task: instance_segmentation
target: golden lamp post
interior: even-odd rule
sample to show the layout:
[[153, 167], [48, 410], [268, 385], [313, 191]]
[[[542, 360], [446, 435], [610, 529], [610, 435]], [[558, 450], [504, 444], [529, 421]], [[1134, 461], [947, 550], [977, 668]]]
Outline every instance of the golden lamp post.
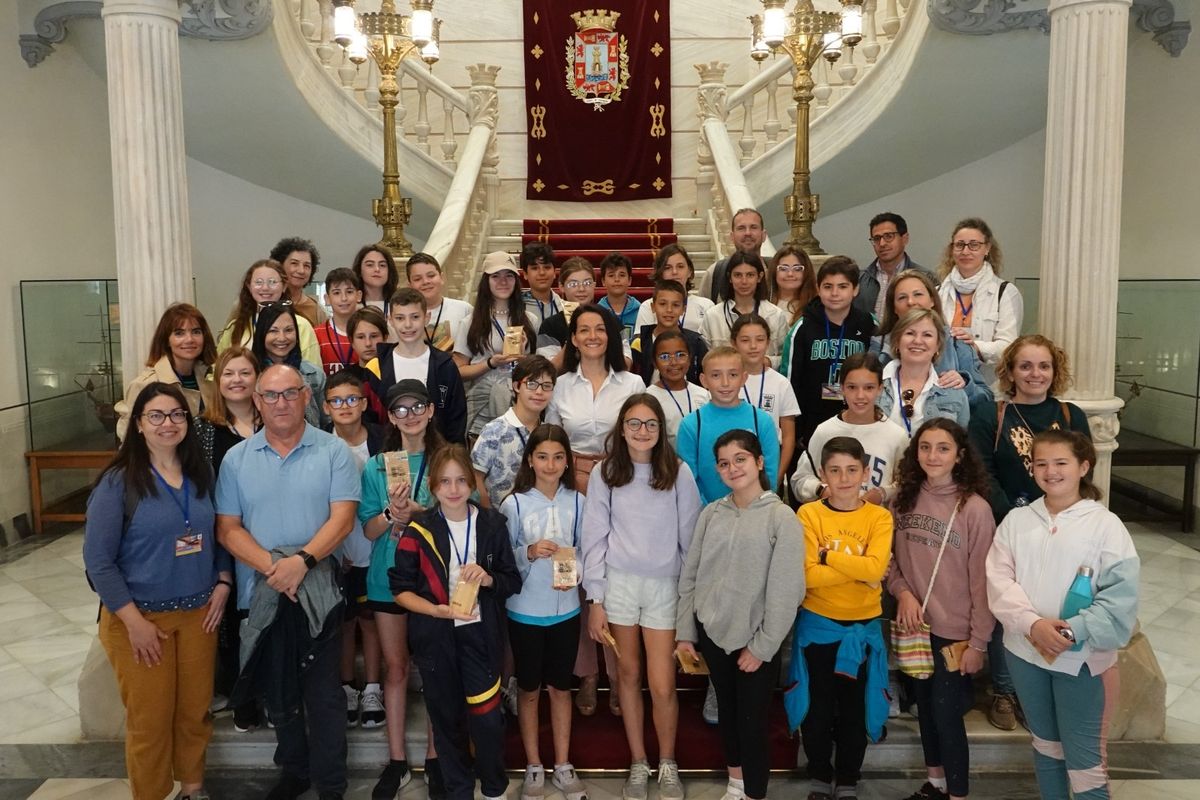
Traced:
[[759, 62], [782, 50], [791, 58], [794, 66], [793, 97], [797, 105], [795, 148], [792, 192], [785, 200], [785, 211], [790, 230], [786, 245], [799, 246], [811, 255], [824, 254], [811, 230], [819, 211], [819, 195], [811, 193], [809, 157], [809, 114], [814, 85], [811, 70], [822, 55], [832, 63], [840, 57], [842, 45], [852, 48], [862, 40], [862, 0], [841, 0], [841, 13], [816, 11], [811, 0], [797, 0], [791, 13], [785, 10], [786, 0], [762, 0], [763, 14], [751, 16], [752, 30], [751, 58]]
[[412, 216], [411, 198], [400, 195], [395, 115], [399, 91], [396, 74], [404, 58], [416, 54], [430, 66], [439, 59], [440, 20], [433, 18], [433, 0], [411, 0], [412, 14], [407, 16], [397, 13], [394, 0], [382, 0], [379, 12], [355, 12], [354, 0], [334, 0], [334, 40], [345, 49], [350, 60], [359, 66], [370, 57], [380, 72], [379, 89], [383, 118], [384, 145], [383, 196], [372, 201], [373, 217], [384, 233], [377, 246], [388, 250], [397, 261], [413, 255], [412, 245], [404, 236], [404, 227]]

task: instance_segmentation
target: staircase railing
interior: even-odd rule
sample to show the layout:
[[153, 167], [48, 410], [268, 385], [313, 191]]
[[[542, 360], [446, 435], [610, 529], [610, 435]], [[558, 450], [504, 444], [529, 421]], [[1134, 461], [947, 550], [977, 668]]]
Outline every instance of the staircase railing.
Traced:
[[[715, 62], [695, 66], [701, 75], [698, 101], [702, 137], [698, 147], [697, 206], [703, 216], [707, 216], [714, 247], [718, 253], [731, 251], [730, 213], [739, 208], [756, 206], [745, 179], [745, 167], [780, 147], [795, 135], [795, 105], [792, 99], [793, 65], [789, 57], [781, 56], [770, 62], [762, 62], [756, 75], [732, 93], [727, 91], [724, 74], [729, 65]], [[844, 48], [840, 59], [832, 64], [822, 58], [812, 71], [815, 87], [810, 116], [813, 123], [849, 94], [878, 65], [900, 32], [906, 13], [914, 0], [865, 0], [863, 17], [863, 40], [854, 48]], [[775, 252], [769, 241], [763, 245], [764, 255]]]
[[[396, 78], [400, 86], [399, 104], [396, 109], [397, 131], [401, 141], [406, 142], [453, 170], [470, 128], [470, 106], [466, 96], [432, 73], [430, 68], [409, 58]], [[301, 34], [309, 44], [319, 63], [341, 88], [366, 110], [379, 113], [379, 72], [370, 60], [360, 66], [353, 64], [343, 49], [333, 41], [333, 0], [286, 0], [298, 24]]]
[[452, 296], [463, 297], [475, 283], [492, 222], [496, 218], [500, 182], [498, 169], [499, 159], [495, 130], [498, 120], [497, 66], [478, 64], [467, 67], [472, 83], [469, 95], [469, 130], [455, 174], [435, 225], [426, 243], [425, 250], [436, 257], [445, 270], [447, 290]]

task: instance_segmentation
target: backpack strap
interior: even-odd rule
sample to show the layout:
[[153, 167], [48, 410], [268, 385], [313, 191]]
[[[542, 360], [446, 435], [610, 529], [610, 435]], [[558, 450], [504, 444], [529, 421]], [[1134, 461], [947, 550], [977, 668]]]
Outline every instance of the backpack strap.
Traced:
[[1007, 403], [1004, 399], [997, 402], [997, 423], [993, 447], [994, 452], [998, 449], [998, 445], [1001, 435]]
[[997, 298], [998, 304], [1002, 299], [1003, 295], [1006, 289], [1010, 282], [1008, 281], [1002, 281], [999, 288]]

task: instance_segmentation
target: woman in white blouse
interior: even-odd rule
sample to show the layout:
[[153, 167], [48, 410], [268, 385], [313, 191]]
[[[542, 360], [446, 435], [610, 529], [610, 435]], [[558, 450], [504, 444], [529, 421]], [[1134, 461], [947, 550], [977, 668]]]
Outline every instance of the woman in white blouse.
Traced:
[[1000, 247], [987, 223], [977, 218], [967, 218], [958, 223], [944, 252], [939, 268], [940, 283], [939, 294], [943, 309], [952, 312], [948, 321], [953, 336], [974, 349], [982, 362], [981, 372], [985, 382], [996, 392], [998, 388], [995, 369], [1006, 347], [1020, 335], [1023, 318], [1023, 298], [1017, 286], [1000, 278], [1003, 260]]
[[622, 345], [620, 324], [611, 312], [595, 304], [586, 304], [575, 311], [569, 324], [569, 336], [564, 350], [562, 374], [555, 385], [554, 394], [547, 410], [546, 421], [561, 425], [568, 434], [575, 463], [577, 490], [586, 493], [591, 470], [604, 456], [605, 440], [616, 422], [619, 407], [628, 396], [646, 391], [639, 375], [627, 370]]

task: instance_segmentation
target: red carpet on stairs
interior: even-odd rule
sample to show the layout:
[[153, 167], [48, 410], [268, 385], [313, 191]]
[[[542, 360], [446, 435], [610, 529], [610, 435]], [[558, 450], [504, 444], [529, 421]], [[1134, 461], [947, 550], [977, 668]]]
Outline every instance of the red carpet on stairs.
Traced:
[[[597, 711], [590, 718], [574, 713], [569, 756], [576, 769], [628, 770], [630, 759], [622, 719], [609, 713], [607, 691], [600, 691]], [[703, 689], [679, 692], [679, 723], [676, 741], [677, 761], [682, 770], [724, 770], [725, 764], [718, 728], [704, 723], [701, 712], [705, 693]], [[771, 769], [788, 770], [796, 768], [799, 739], [789, 735], [781, 696], [777, 692], [772, 699], [769, 723]], [[505, 763], [511, 768], [526, 763], [516, 718], [509, 718], [506, 730]], [[552, 763], [554, 756], [547, 695], [543, 693], [540, 704], [540, 753], [543, 763]], [[658, 748], [652, 720], [652, 709], [648, 693], [644, 689], [645, 723], [645, 740], [651, 765], [657, 764]]]
[[[587, 219], [563, 220], [523, 219], [522, 246], [535, 242], [543, 242], [550, 245], [555, 252], [555, 261], [559, 265], [569, 257], [582, 256], [597, 267], [602, 259], [613, 252], [620, 252], [629, 258], [635, 267], [630, 293], [644, 302], [652, 293], [651, 275], [654, 259], [660, 247], [677, 242], [672, 219], [668, 218], [625, 219]], [[596, 298], [604, 297], [604, 289], [597, 285]]]

